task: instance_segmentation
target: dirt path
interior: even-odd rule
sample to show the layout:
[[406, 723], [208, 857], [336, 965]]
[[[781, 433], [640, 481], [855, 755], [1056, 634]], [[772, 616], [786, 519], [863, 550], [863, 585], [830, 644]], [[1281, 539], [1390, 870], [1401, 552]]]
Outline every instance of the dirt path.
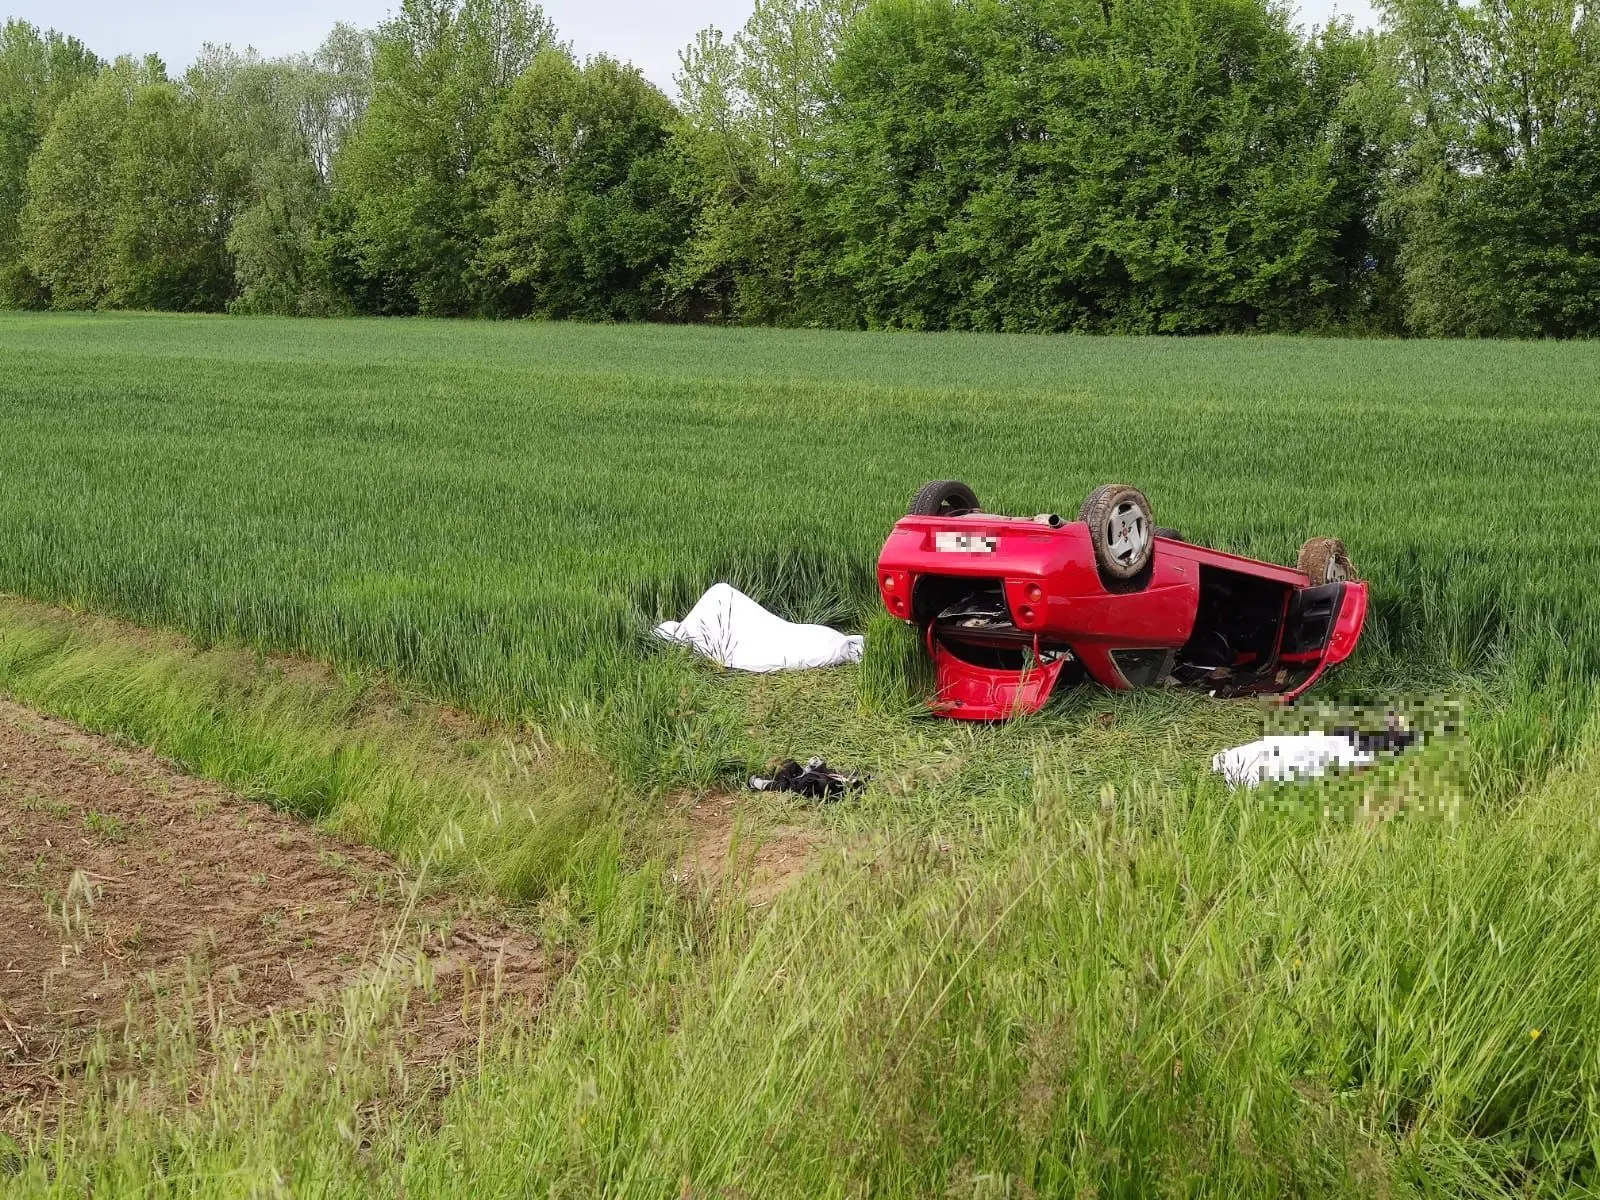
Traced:
[[371, 849], [339, 843], [303, 823], [202, 780], [184, 776], [148, 753], [123, 748], [0, 699], [0, 1114], [38, 1110], [70, 1083], [97, 1027], [119, 1025], [130, 997], [169, 993], [191, 982], [204, 990], [213, 1019], [248, 1020], [282, 1008], [303, 1009], [356, 981], [389, 952], [410, 955], [418, 982], [406, 1054], [422, 1060], [441, 1058], [478, 1036], [476, 996], [502, 1006], [534, 1007], [546, 990], [549, 972], [539, 945], [488, 911], [445, 896], [415, 901], [394, 861]]

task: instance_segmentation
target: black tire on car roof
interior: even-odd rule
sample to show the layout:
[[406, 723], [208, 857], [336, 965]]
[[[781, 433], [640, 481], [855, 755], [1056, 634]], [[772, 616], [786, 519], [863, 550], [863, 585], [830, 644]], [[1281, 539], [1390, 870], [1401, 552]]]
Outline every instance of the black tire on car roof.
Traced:
[[915, 516], [959, 516], [980, 511], [979, 501], [972, 489], [963, 482], [950, 480], [928, 482], [922, 486], [912, 500], [908, 514]]

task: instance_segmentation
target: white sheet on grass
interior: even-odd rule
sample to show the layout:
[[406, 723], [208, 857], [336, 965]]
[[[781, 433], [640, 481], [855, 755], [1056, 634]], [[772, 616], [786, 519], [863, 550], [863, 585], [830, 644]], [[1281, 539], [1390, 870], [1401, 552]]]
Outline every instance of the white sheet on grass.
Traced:
[[781, 619], [727, 583], [718, 583], [706, 591], [682, 622], [667, 621], [658, 626], [655, 633], [664, 638], [693, 646], [698, 652], [728, 668], [759, 673], [827, 667], [860, 660], [864, 646], [863, 637], [845, 635], [822, 625], [792, 623]]
[[1231, 787], [1254, 787], [1266, 782], [1290, 781], [1317, 778], [1336, 768], [1341, 769], [1369, 764], [1375, 760], [1373, 754], [1362, 752], [1348, 737], [1313, 732], [1305, 734], [1270, 736], [1251, 743], [1226, 750], [1213, 757], [1212, 770], [1223, 775]]

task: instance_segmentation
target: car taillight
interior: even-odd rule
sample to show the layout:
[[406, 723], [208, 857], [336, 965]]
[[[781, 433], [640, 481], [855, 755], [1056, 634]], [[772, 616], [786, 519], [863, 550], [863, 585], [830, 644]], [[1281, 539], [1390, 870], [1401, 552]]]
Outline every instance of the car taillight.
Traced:
[[1042, 588], [1036, 583], [1027, 585], [1025, 592], [1027, 600], [1036, 604], [1042, 600], [1043, 596]]
[[894, 615], [905, 617], [909, 611], [909, 579], [904, 573], [892, 572], [884, 572], [880, 577], [880, 584], [886, 605]]

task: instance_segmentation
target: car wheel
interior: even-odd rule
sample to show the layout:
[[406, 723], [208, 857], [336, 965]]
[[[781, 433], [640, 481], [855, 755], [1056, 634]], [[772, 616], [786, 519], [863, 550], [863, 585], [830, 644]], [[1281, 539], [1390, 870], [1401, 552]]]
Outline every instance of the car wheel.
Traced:
[[961, 516], [980, 511], [979, 502], [973, 490], [965, 483], [947, 480], [926, 483], [916, 494], [909, 509], [909, 514], [915, 516]]
[[1149, 502], [1139, 489], [1119, 484], [1106, 484], [1094, 490], [1085, 501], [1078, 518], [1088, 524], [1098, 565], [1105, 575], [1116, 580], [1129, 580], [1139, 575], [1150, 564], [1154, 547], [1155, 526]]
[[1309, 577], [1313, 586], [1347, 581], [1354, 578], [1354, 572], [1345, 544], [1339, 539], [1328, 537], [1317, 537], [1309, 540], [1301, 547], [1297, 559], [1297, 568]]

